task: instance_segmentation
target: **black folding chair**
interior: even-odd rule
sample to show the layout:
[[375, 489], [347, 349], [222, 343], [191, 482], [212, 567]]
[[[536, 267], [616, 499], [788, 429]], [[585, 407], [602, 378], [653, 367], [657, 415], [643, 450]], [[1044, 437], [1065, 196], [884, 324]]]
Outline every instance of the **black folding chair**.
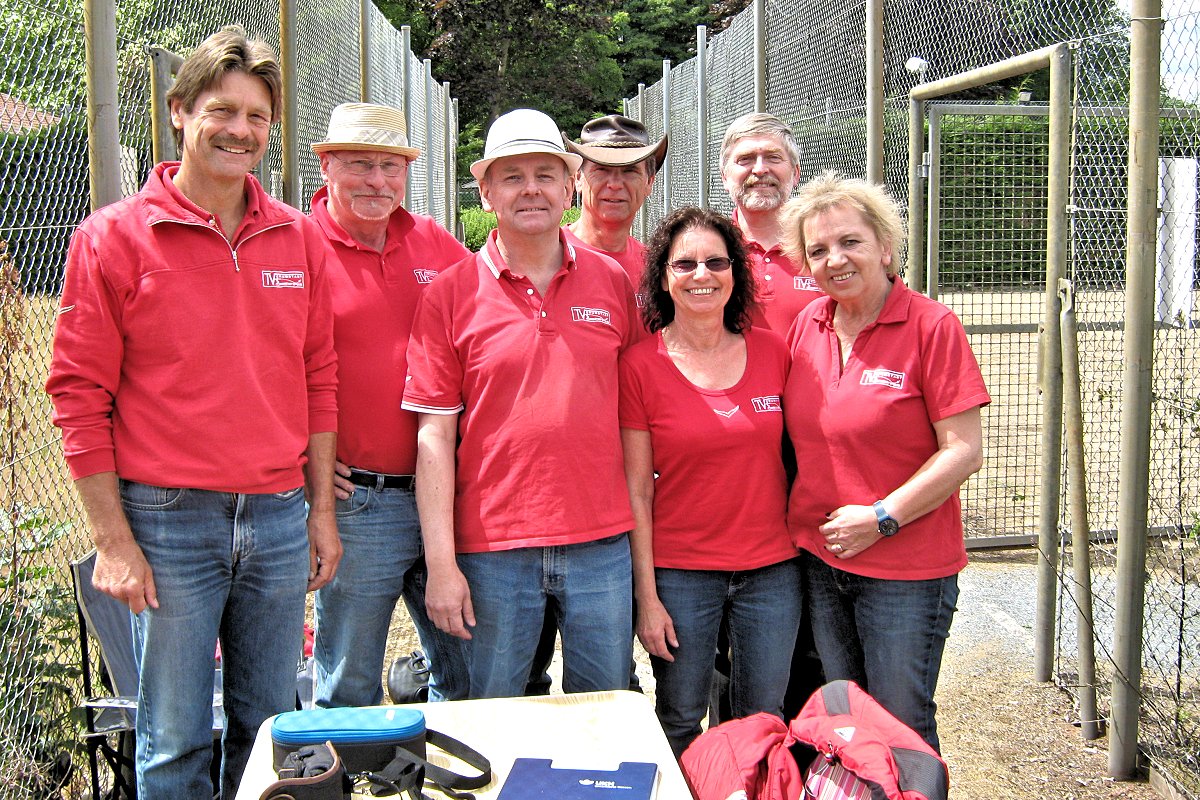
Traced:
[[[97, 555], [94, 550], [71, 564], [77, 606], [84, 692], [85, 698], [81, 706], [85, 722], [84, 738], [89, 760], [92, 796], [96, 800], [133, 800], [137, 797], [136, 776], [134, 768], [136, 710], [139, 673], [134, 646], [132, 621], [128, 606], [96, 590], [91, 583]], [[214, 735], [219, 743], [222, 722], [220, 684], [220, 672], [218, 668], [214, 690]], [[99, 645], [100, 666], [99, 687], [93, 680], [89, 641], [92, 637]], [[100, 792], [100, 762], [102, 758], [112, 777], [111, 789], [105, 795]], [[97, 688], [109, 693], [98, 695]]]

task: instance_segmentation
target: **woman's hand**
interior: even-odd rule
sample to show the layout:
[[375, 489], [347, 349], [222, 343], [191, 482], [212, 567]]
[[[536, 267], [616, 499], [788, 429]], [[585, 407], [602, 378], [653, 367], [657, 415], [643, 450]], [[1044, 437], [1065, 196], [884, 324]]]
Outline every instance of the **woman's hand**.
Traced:
[[677, 648], [679, 645], [670, 616], [661, 602], [656, 598], [644, 602], [638, 599], [638, 622], [637, 629], [638, 637], [647, 652], [669, 662], [673, 662], [674, 658], [668, 647]]
[[818, 528], [825, 540], [825, 548], [839, 559], [848, 559], [863, 552], [884, 537], [879, 533], [877, 517], [872, 506], [856, 505], [849, 505], [838, 508], [826, 516], [828, 521]]

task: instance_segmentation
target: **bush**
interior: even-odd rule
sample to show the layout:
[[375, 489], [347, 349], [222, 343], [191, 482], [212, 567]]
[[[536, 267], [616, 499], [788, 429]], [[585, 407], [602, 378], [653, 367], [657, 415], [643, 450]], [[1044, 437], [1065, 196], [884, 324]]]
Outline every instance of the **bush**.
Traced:
[[[474, 253], [482, 248], [489, 234], [496, 227], [495, 213], [484, 211], [480, 206], [465, 206], [460, 211], [460, 219], [464, 232], [464, 245]], [[578, 208], [572, 207], [567, 210], [563, 216], [561, 224], [568, 224], [578, 219], [580, 212]]]

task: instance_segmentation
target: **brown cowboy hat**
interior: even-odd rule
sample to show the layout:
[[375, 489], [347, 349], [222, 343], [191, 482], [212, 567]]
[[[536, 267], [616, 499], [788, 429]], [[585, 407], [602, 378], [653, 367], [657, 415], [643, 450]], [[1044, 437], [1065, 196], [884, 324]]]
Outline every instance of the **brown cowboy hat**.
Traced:
[[621, 115], [609, 115], [588, 121], [583, 127], [577, 143], [563, 136], [565, 146], [571, 151], [594, 163], [609, 166], [626, 166], [639, 163], [653, 157], [656, 173], [665, 161], [668, 145], [668, 138], [665, 134], [657, 143], [651, 144], [645, 128], [640, 122]]

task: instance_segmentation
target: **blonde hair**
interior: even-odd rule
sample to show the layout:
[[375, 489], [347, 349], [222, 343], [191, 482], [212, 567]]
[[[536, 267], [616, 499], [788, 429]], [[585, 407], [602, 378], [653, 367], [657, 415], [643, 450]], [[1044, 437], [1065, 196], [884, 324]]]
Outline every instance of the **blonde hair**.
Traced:
[[892, 252], [891, 263], [887, 265], [887, 273], [892, 276], [898, 275], [901, 267], [897, 253], [906, 235], [900, 207], [884, 187], [861, 179], [848, 178], [829, 169], [802, 186], [797, 196], [786, 203], [781, 210], [781, 245], [790, 257], [797, 260], [804, 258], [806, 248], [803, 230], [805, 222], [816, 215], [838, 207], [848, 207], [858, 211], [872, 229], [882, 245]]

